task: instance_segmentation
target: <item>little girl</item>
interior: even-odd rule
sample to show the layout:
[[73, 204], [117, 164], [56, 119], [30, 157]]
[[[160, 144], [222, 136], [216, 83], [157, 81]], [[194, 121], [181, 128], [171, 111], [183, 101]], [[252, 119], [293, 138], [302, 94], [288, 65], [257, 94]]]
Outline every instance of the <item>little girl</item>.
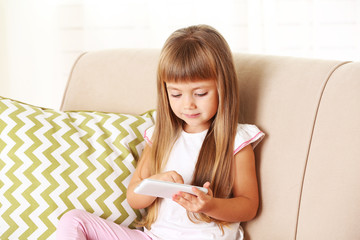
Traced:
[[[265, 136], [255, 125], [238, 124], [239, 104], [237, 78], [230, 49], [224, 38], [214, 28], [204, 25], [199, 25], [177, 30], [167, 40], [161, 52], [158, 68], [157, 82], [158, 98], [156, 125], [146, 131], [145, 138], [147, 143], [128, 187], [127, 200], [132, 207], [137, 209], [146, 208], [146, 213], [141, 222], [145, 232], [133, 230], [102, 219], [84, 211], [74, 210], [65, 214], [60, 222], [57, 233], [58, 239], [207, 239], [243, 239], [243, 233], [239, 222], [251, 220], [256, 214], [259, 202], [257, 181], [253, 148]], [[171, 199], [164, 199], [134, 193], [135, 187], [146, 178], [203, 186], [209, 190], [207, 194], [193, 187], [193, 194], [180, 192]]]

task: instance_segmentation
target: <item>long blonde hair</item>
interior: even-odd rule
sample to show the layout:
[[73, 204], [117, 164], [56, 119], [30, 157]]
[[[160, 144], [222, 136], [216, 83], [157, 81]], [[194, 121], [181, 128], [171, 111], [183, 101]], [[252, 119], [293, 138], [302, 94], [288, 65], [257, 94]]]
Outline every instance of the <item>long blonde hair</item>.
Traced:
[[[166, 41], [160, 55], [157, 73], [157, 91], [158, 91], [156, 124], [152, 139], [152, 151], [151, 156], [152, 162], [151, 174], [156, 174], [162, 172], [167, 162], [172, 147], [182, 131], [183, 121], [172, 112], [169, 102], [166, 87], [166, 82], [178, 82], [214, 79], [218, 88], [219, 103], [217, 112], [208, 131], [200, 151], [193, 176], [192, 185], [202, 186], [207, 180], [211, 183], [210, 187], [213, 191], [214, 197], [225, 198], [231, 197], [233, 181], [233, 175], [232, 171], [234, 142], [239, 114], [239, 106], [237, 78], [230, 49], [227, 43], [220, 33], [210, 26], [204, 25], [197, 25], [175, 31]], [[143, 220], [144, 226], [150, 230], [152, 223], [156, 220], [158, 207], [158, 199], [147, 210], [147, 214]], [[208, 222], [215, 222], [222, 230], [226, 222], [220, 221], [203, 214], [187, 213], [191, 221], [198, 220]]]

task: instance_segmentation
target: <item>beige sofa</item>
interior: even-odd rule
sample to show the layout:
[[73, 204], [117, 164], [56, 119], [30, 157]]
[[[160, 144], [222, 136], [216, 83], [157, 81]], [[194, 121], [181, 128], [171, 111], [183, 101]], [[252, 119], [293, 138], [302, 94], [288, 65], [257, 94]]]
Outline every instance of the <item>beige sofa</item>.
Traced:
[[[360, 239], [360, 63], [259, 55], [238, 54], [234, 56], [239, 78], [243, 121], [258, 125], [267, 135], [264, 141], [257, 147], [256, 152], [261, 199], [261, 204], [256, 219], [243, 224], [248, 239], [254, 240], [323, 239]], [[64, 97], [61, 110], [92, 110], [127, 113], [141, 113], [156, 107], [156, 68], [159, 50], [146, 50], [142, 49], [126, 50], [119, 49], [86, 53], [79, 58], [75, 64]]]

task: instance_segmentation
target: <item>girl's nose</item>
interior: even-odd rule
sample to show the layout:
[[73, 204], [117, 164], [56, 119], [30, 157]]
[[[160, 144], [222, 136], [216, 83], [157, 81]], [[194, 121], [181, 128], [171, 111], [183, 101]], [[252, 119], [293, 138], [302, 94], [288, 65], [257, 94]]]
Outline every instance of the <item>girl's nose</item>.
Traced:
[[184, 98], [183, 107], [186, 109], [192, 109], [196, 108], [196, 105], [194, 101], [193, 96], [188, 96]]

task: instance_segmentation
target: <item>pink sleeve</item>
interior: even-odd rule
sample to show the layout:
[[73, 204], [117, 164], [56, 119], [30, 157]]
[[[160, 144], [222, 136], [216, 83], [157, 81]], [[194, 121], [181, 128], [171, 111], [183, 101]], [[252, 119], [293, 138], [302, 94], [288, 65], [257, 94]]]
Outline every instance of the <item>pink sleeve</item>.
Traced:
[[152, 145], [152, 143], [151, 139], [153, 134], [154, 128], [154, 126], [151, 127], [147, 129], [146, 131], [145, 129], [144, 138], [147, 144]]
[[254, 149], [258, 143], [264, 138], [265, 134], [254, 125], [246, 124], [238, 124], [237, 135], [236, 133], [234, 148], [234, 155], [240, 151], [242, 149], [248, 145], [251, 144]]

